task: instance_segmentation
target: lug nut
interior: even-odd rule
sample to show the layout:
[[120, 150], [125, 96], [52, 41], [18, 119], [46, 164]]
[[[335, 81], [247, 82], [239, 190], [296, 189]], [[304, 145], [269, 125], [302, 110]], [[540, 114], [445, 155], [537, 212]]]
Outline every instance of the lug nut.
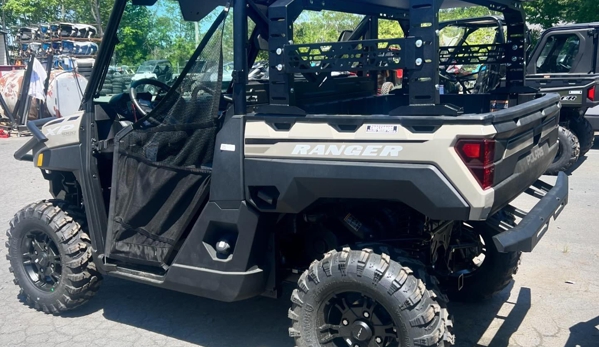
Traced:
[[344, 319], [343, 319], [342, 323], [344, 326], [348, 326], [349, 324], [348, 320]]
[[380, 337], [376, 337], [375, 340], [375, 341], [377, 344], [381, 344], [382, 343], [382, 339]]
[[363, 315], [365, 318], [369, 318], [370, 316], [370, 315], [366, 310], [364, 313], [363, 311]]

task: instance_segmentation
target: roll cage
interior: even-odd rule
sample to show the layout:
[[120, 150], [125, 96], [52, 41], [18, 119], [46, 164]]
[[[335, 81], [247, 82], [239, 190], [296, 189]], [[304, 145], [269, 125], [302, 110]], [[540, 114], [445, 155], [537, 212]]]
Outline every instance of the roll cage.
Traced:
[[[495, 44], [496, 62], [506, 66], [506, 88], [499, 92], [506, 94], [512, 94], [524, 90], [526, 50], [526, 28], [522, 6], [523, 1], [499, 0], [329, 0], [325, 2], [306, 0], [235, 0], [233, 4], [234, 14], [234, 67], [232, 85], [229, 90], [233, 97], [235, 114], [247, 114], [246, 88], [248, 73], [261, 48], [268, 50], [269, 62], [268, 104], [257, 109], [258, 114], [306, 114], [298, 105], [294, 93], [294, 75], [300, 73], [310, 80], [323, 81], [332, 71], [351, 71], [376, 80], [377, 71], [403, 69], [407, 80], [404, 96], [406, 100], [400, 111], [405, 114], [418, 115], [442, 114], [457, 115], [461, 111], [442, 101], [439, 92], [439, 66], [445, 64], [439, 54], [438, 32], [441, 28], [438, 18], [438, 9], [480, 5], [503, 13], [507, 29], [507, 40], [505, 44]], [[338, 11], [366, 16], [351, 35], [342, 35], [342, 41], [336, 42], [299, 44], [295, 43], [293, 25], [303, 11], [319, 11], [324, 10]], [[106, 68], [95, 70], [88, 86], [85, 102], [92, 100], [106, 73], [114, 47], [117, 42], [116, 33], [127, 0], [117, 0], [106, 31], [105, 40], [98, 54], [98, 64]], [[229, 2], [222, 0], [201, 1], [178, 0], [185, 20], [200, 20], [218, 6], [228, 6]], [[378, 39], [378, 19], [397, 20], [404, 32], [405, 38]], [[472, 64], [472, 52], [477, 46], [459, 47], [461, 54], [453, 54], [454, 60], [462, 60], [464, 64]], [[157, 0], [133, 0], [133, 5], [153, 5]], [[257, 24], [249, 36], [247, 16]], [[401, 49], [389, 49], [393, 46]]]

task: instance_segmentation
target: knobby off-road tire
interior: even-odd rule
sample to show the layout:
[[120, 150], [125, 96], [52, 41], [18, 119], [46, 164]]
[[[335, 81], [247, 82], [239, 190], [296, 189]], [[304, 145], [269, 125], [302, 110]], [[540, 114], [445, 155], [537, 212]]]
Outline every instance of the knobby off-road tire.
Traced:
[[451, 300], [468, 302], [479, 301], [490, 298], [495, 294], [501, 291], [513, 280], [513, 276], [517, 273], [521, 258], [521, 252], [499, 253], [492, 239], [498, 232], [486, 223], [483, 222], [472, 225], [472, 234], [481, 237], [484, 243], [484, 258], [478, 268], [463, 274], [463, 288], [459, 290], [459, 282], [457, 274], [444, 277], [438, 276], [442, 286], [443, 292], [447, 294]]
[[414, 274], [410, 268], [403, 266], [385, 254], [379, 255], [368, 249], [358, 251], [345, 248], [341, 252], [333, 251], [326, 254], [323, 260], [314, 262], [301, 276], [291, 298], [292, 306], [288, 314], [291, 321], [289, 332], [297, 347], [348, 346], [349, 338], [352, 346], [435, 346], [444, 347], [453, 345], [452, 322], [440, 298], [419, 279]]
[[8, 240], [6, 244], [8, 251], [7, 258], [10, 262], [10, 271], [15, 275], [14, 283], [21, 288], [19, 296], [27, 304], [37, 310], [47, 313], [56, 314], [73, 309], [87, 302], [98, 290], [102, 279], [92, 260], [91, 242], [85, 231], [86, 223], [83, 213], [66, 202], [58, 200], [49, 200], [31, 204], [17, 213], [10, 223], [10, 228], [7, 232]]
[[583, 116], [579, 116], [571, 119], [570, 124], [570, 129], [576, 136], [579, 141], [580, 145], [580, 156], [585, 155], [593, 146], [595, 137], [593, 128], [590, 122]]
[[577, 161], [581, 152], [580, 145], [577, 136], [571, 131], [559, 125], [558, 142], [559, 140], [559, 149], [554, 160], [546, 171], [546, 174], [551, 175], [556, 175], [561, 171], [566, 171], [572, 167]]

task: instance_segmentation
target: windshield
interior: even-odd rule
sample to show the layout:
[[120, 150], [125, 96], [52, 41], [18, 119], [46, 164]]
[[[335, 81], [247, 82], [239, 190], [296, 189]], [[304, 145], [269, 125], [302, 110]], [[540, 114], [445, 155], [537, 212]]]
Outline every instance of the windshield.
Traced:
[[[198, 22], [186, 21], [183, 17], [177, 1], [167, 0], [159, 0], [152, 6], [137, 6], [128, 1], [117, 31], [118, 44], [115, 46], [110, 65], [114, 68], [109, 69], [102, 84], [97, 90], [100, 96], [100, 100], [108, 100], [114, 95], [128, 92], [132, 82], [142, 79], [151, 79], [172, 86], [180, 75], [201, 41], [223, 8], [219, 6]], [[229, 63], [233, 58], [232, 20], [226, 23], [223, 47], [224, 63]], [[142, 92], [157, 92], [156, 88], [147, 86], [140, 86]], [[230, 75], [231, 71], [225, 68], [223, 81], [231, 81]]]
[[139, 73], [152, 72], [154, 69], [154, 65], [142, 65], [138, 68], [137, 73]]

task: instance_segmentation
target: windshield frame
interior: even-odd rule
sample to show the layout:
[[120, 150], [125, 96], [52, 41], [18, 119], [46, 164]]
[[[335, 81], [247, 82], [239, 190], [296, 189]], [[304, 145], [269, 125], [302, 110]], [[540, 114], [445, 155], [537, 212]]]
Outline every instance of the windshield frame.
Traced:
[[[100, 97], [101, 89], [105, 82], [115, 49], [120, 42], [117, 34], [121, 24], [126, 7], [130, 1], [132, 6], [145, 6], [150, 7], [155, 5], [158, 1], [121, 0], [115, 0], [115, 1], [103, 38], [104, 38], [99, 48], [95, 64], [102, 68], [93, 70], [83, 98], [82, 105], [91, 102]], [[200, 20], [210, 13], [211, 11], [207, 11], [203, 17], [199, 18], [194, 11], [193, 16], [188, 17], [189, 13], [184, 11], [183, 4], [179, 3], [181, 17], [187, 21], [196, 20]], [[220, 6], [224, 8], [231, 7], [225, 2], [226, 5], [221, 4], [221, 0], [213, 0], [208, 6], [203, 8], [201, 13], [203, 14], [206, 9], [211, 6], [213, 11]]]

